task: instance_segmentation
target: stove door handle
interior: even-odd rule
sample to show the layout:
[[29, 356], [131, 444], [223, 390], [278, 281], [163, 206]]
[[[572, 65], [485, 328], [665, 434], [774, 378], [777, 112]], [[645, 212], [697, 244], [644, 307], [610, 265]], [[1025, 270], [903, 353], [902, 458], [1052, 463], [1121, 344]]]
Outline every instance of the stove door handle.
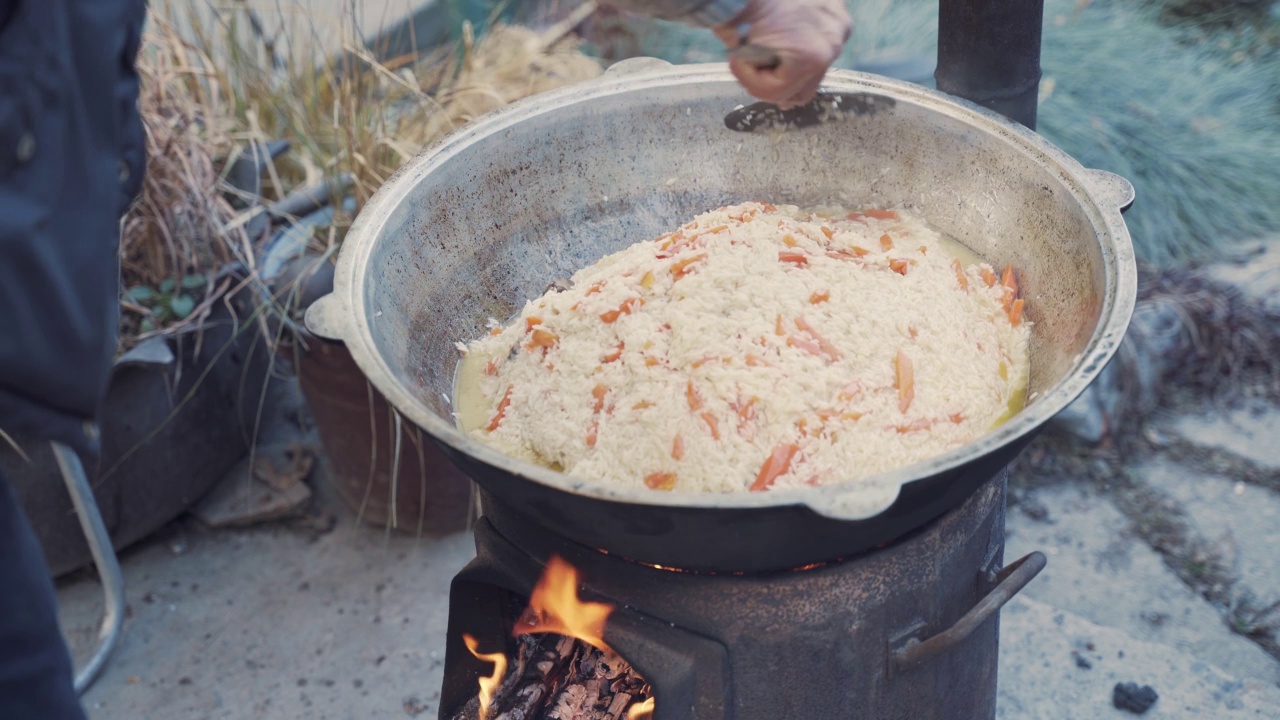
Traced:
[[995, 574], [993, 587], [988, 594], [950, 628], [926, 640], [912, 638], [890, 654], [897, 668], [905, 669], [933, 658], [957, 646], [994, 615], [1046, 567], [1047, 559], [1043, 553], [1035, 551], [1004, 568]]

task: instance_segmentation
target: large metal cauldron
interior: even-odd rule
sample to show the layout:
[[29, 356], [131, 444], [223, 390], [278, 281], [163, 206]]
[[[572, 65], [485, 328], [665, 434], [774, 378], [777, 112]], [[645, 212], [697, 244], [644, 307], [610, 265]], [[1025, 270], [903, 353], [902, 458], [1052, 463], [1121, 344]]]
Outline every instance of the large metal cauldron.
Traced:
[[[723, 116], [749, 100], [722, 64], [679, 66], [647, 59], [622, 63], [598, 80], [530, 98], [481, 119], [426, 150], [385, 184], [360, 214], [341, 251], [333, 293], [312, 306], [306, 319], [313, 332], [344, 341], [368, 378], [402, 414], [428, 432], [460, 467], [485, 488], [491, 501], [506, 503], [573, 541], [636, 560], [691, 569], [766, 571], [849, 555], [901, 536], [954, 507], [1011, 461], [1047, 420], [1067, 406], [1105, 366], [1123, 337], [1135, 300], [1137, 269], [1121, 211], [1134, 200], [1131, 185], [1110, 173], [1086, 169], [1032, 132], [980, 108], [914, 85], [858, 73], [833, 70], [824, 88], [893, 98], [893, 107], [872, 115], [771, 136], [728, 131]], [[716, 495], [620, 490], [508, 458], [457, 431], [450, 404], [458, 341], [479, 337], [487, 317], [506, 319], [553, 281], [631, 243], [656, 236], [708, 208], [751, 199], [801, 204], [909, 206], [995, 264], [1018, 267], [1033, 326], [1031, 403], [1011, 421], [967, 446], [935, 459], [854, 483], [802, 490]]]

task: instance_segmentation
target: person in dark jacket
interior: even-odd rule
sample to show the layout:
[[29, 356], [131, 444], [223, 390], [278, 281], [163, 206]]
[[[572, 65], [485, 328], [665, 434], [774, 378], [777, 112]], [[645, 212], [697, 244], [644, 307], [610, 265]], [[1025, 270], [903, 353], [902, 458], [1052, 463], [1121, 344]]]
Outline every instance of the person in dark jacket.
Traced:
[[[146, 10], [145, 0], [0, 0], [0, 430], [20, 442], [59, 441], [89, 459], [97, 451], [97, 412], [105, 391], [115, 349], [119, 290], [118, 239], [120, 219], [140, 187], [144, 166], [143, 132], [137, 107], [138, 81], [134, 67]], [[73, 666], [58, 624], [54, 591], [40, 547], [9, 483], [0, 477], [0, 720], [78, 720], [85, 717], [72, 685]]]
[[[97, 415], [108, 381], [116, 343], [119, 283], [118, 222], [139, 190], [145, 162], [135, 66], [146, 9], [146, 0], [0, 0], [0, 432], [22, 441], [58, 441], [91, 459], [98, 450]], [[8, 482], [0, 476], [0, 720], [82, 720], [85, 716], [73, 687], [73, 666], [58, 624], [54, 591], [38, 542]], [[712, 28], [730, 47], [746, 40], [770, 47], [782, 60], [776, 68], [759, 69], [735, 60], [730, 67], [746, 89], [759, 99], [786, 105], [808, 101], [849, 35], [850, 21], [842, 0], [615, 0], [621, 8]]]

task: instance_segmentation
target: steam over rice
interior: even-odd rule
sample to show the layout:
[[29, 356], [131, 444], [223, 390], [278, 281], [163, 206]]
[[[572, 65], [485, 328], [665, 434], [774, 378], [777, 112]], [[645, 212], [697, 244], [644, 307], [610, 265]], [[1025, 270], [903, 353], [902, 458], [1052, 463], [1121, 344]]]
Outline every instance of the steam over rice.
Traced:
[[573, 275], [571, 289], [550, 292], [527, 304], [515, 322], [465, 346], [458, 396], [479, 399], [458, 405], [464, 429], [506, 454], [546, 464], [581, 478], [657, 490], [743, 492], [850, 481], [920, 461], [965, 444], [1002, 421], [1021, 404], [1028, 370], [1028, 331], [1011, 269], [997, 274], [909, 214], [876, 210], [832, 216], [758, 202], [709, 211], [672, 233], [626, 248]]

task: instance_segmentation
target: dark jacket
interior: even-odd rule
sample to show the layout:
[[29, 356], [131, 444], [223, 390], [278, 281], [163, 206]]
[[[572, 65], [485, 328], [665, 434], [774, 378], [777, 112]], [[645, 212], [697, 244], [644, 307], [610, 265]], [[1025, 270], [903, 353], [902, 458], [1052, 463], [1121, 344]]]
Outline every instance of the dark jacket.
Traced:
[[117, 335], [119, 283], [118, 246], [119, 220], [140, 186], [145, 161], [141, 122], [137, 111], [138, 81], [134, 64], [146, 10], [146, 0], [0, 0], [0, 429], [16, 437], [60, 440], [83, 450], [96, 450], [95, 418], [108, 381]]

